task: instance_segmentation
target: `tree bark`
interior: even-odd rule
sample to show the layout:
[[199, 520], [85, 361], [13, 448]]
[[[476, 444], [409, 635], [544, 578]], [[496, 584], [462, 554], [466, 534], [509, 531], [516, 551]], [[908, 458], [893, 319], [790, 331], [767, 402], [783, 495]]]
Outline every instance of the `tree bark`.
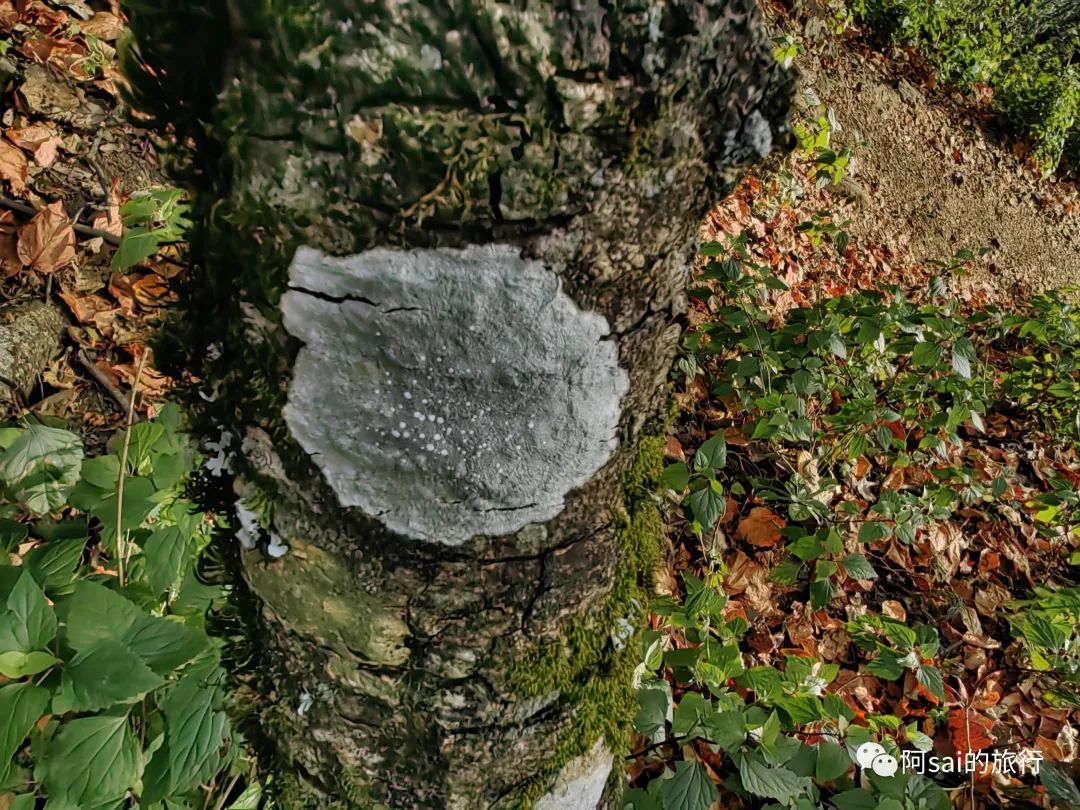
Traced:
[[[195, 255], [203, 266], [169, 335], [178, 367], [200, 358], [205, 418], [231, 435], [240, 504], [246, 582], [261, 604], [258, 634], [269, 688], [257, 707], [260, 726], [289, 765], [284, 806], [581, 810], [614, 803], [632, 708], [633, 649], [661, 539], [651, 483], [660, 467], [666, 378], [677, 349], [684, 288], [702, 215], [734, 179], [733, 169], [768, 153], [783, 133], [792, 80], [775, 66], [753, 0], [580, 0], [545, 3], [235, 0], [227, 9], [141, 1], [132, 14], [137, 44], [129, 65], [138, 107], [197, 146], [185, 167], [196, 189]], [[192, 35], [207, 56], [198, 69], [191, 64]]]

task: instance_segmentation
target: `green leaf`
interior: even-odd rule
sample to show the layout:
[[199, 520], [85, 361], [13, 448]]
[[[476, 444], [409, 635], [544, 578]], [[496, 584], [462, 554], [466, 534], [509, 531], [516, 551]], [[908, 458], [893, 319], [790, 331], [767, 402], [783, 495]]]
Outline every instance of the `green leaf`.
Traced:
[[924, 665], [920, 665], [916, 671], [916, 676], [917, 682], [923, 686], [927, 691], [939, 700], [945, 702], [945, 697], [942, 674], [939, 669], [933, 666]]
[[664, 810], [707, 810], [717, 798], [717, 789], [699, 762], [676, 762], [674, 777], [661, 781], [659, 791]]
[[1053, 802], [1052, 806], [1059, 807], [1069, 810], [1080, 807], [1080, 790], [1072, 779], [1058, 763], [1044, 762], [1040, 766], [1039, 780], [1046, 789], [1047, 795]]
[[829, 335], [829, 348], [835, 356], [841, 359], [847, 359], [847, 350], [843, 339], [839, 333], [834, 331]]
[[656, 734], [664, 729], [671, 706], [671, 697], [666, 690], [657, 688], [645, 688], [637, 690], [637, 699], [639, 708], [633, 720], [634, 729], [644, 736], [651, 738]]
[[0, 654], [0, 674], [8, 678], [15, 679], [36, 675], [59, 663], [59, 659], [46, 652], [34, 651], [29, 653], [18, 651], [11, 651]]
[[263, 793], [262, 785], [258, 781], [248, 784], [239, 797], [228, 805], [226, 810], [258, 810]]
[[824, 608], [835, 595], [836, 589], [831, 579], [826, 578], [812, 582], [810, 586], [811, 604], [814, 610], [818, 610]]
[[755, 795], [773, 799], [779, 802], [786, 804], [807, 793], [812, 785], [809, 777], [800, 777], [788, 769], [781, 767], [771, 767], [758, 757], [756, 753], [746, 753], [742, 757], [739, 767], [739, 773], [744, 789]]
[[726, 508], [726, 501], [722, 492], [718, 492], [712, 481], [708, 481], [705, 486], [690, 494], [688, 502], [691, 513], [696, 521], [701, 524], [703, 528], [707, 529], [712, 527], [718, 519], [722, 517]]
[[15, 683], [0, 688], [0, 717], [3, 721], [0, 725], [0, 784], [4, 783], [8, 776], [12, 759], [48, 706], [49, 690], [29, 683]]
[[83, 458], [83, 450], [79, 437], [69, 431], [32, 424], [0, 456], [0, 482], [6, 483], [11, 493], [31, 511], [37, 514], [44, 514], [58, 509], [66, 504], [68, 492], [78, 482]]
[[100, 489], [110, 492], [116, 489], [119, 477], [119, 459], [116, 455], [108, 454], [86, 460], [82, 467], [81, 476], [82, 480]]
[[79, 807], [90, 807], [121, 798], [139, 779], [143, 766], [141, 754], [137, 741], [129, 730], [127, 718], [126, 714], [88, 717], [72, 720], [62, 726], [47, 746], [45, 754], [37, 764], [35, 775], [46, 787], [50, 801], [62, 805], [66, 803]]
[[69, 595], [73, 590], [75, 571], [81, 560], [88, 538], [81, 537], [57, 541], [33, 548], [23, 556], [23, 567], [31, 572], [48, 597], [54, 599]]
[[57, 624], [55, 615], [44, 594], [29, 570], [24, 570], [15, 585], [7, 600], [7, 612], [0, 616], [0, 650], [6, 651], [15, 650], [27, 653], [45, 648], [55, 637]]
[[899, 621], [888, 619], [882, 619], [881, 624], [882, 630], [889, 641], [901, 649], [906, 651], [913, 649], [915, 645], [919, 642], [919, 637], [916, 632]]
[[191, 537], [184, 535], [176, 526], [167, 526], [155, 530], [147, 540], [144, 549], [147, 577], [151, 588], [156, 596], [178, 586], [189, 560], [191, 548]]
[[724, 433], [718, 431], [701, 445], [694, 454], [694, 466], [696, 471], [717, 470], [722, 468], [726, 465], [727, 455], [727, 447]]
[[203, 686], [203, 678], [195, 674], [184, 677], [169, 693], [161, 705], [166, 718], [166, 744], [154, 757], [164, 752], [168, 759], [170, 792], [185, 791], [211, 779], [225, 763], [220, 752], [229, 740], [231, 734], [227, 715], [213, 708], [214, 690]]
[[870, 543], [889, 537], [889, 529], [885, 524], [874, 521], [866, 521], [860, 527], [858, 536], [859, 542]]
[[775, 751], [777, 740], [780, 735], [780, 720], [777, 711], [772, 711], [760, 728], [760, 737], [759, 741], [762, 750], [768, 752]]
[[124, 269], [132, 267], [140, 263], [156, 253], [162, 243], [160, 230], [151, 230], [142, 226], [130, 228], [125, 228], [118, 248], [112, 257], [111, 269]]
[[900, 661], [901, 657], [891, 650], [886, 648], [879, 648], [877, 656], [864, 667], [868, 673], [889, 680], [896, 680], [903, 674], [904, 668]]
[[739, 750], [745, 740], [746, 735], [744, 718], [742, 712], [738, 710], [730, 710], [719, 712], [706, 718], [705, 724], [708, 734], [708, 739], [727, 752], [735, 752]]
[[821, 720], [823, 716], [821, 702], [819, 698], [809, 695], [795, 695], [789, 696], [785, 695], [774, 699], [774, 705], [786, 712], [795, 725], [806, 725]]
[[204, 632], [183, 622], [156, 616], [145, 616], [135, 622], [124, 635], [122, 641], [127, 648], [153, 671], [163, 675], [173, 671], [194, 658], [209, 647], [209, 640]]
[[29, 532], [28, 528], [25, 524], [6, 518], [0, 518], [0, 551], [11, 551], [26, 540]]
[[815, 778], [820, 782], [831, 782], [846, 774], [852, 765], [852, 761], [845, 747], [831, 740], [822, 740], [818, 747], [818, 754], [815, 769]]
[[705, 719], [712, 711], [712, 704], [699, 693], [687, 691], [682, 697], [675, 709], [672, 722], [672, 733], [677, 736], [682, 737], [690, 735], [701, 736], [701, 727]]
[[787, 546], [787, 550], [793, 555], [804, 561], [813, 560], [821, 556], [824, 550], [821, 542], [816, 535], [808, 535], [800, 538]]
[[829, 800], [838, 810], [878, 810], [878, 800], [870, 790], [863, 788], [855, 788], [832, 796]]
[[690, 472], [688, 466], [683, 462], [676, 462], [666, 467], [661, 474], [659, 480], [661, 485], [673, 491], [680, 492], [684, 490], [688, 484], [690, 479]]
[[88, 649], [102, 639], [121, 640], [139, 620], [148, 615], [126, 598], [98, 583], [83, 580], [78, 582], [70, 599], [64, 602], [66, 631], [65, 637], [68, 644], [77, 651]]
[[637, 789], [626, 790], [623, 796], [623, 810], [663, 810], [656, 800], [643, 790]]
[[869, 580], [877, 578], [878, 574], [871, 564], [864, 555], [858, 554], [851, 554], [844, 557], [841, 564], [848, 577], [859, 580]]
[[[130, 476], [125, 479], [122, 510], [120, 514], [121, 524], [124, 531], [129, 531], [139, 528], [156, 506], [159, 493], [150, 479], [136, 476]], [[101, 537], [103, 544], [114, 553], [117, 535], [117, 506], [118, 492], [112, 492], [88, 509], [101, 523]]]
[[81, 712], [102, 710], [119, 703], [131, 703], [144, 697], [147, 693], [163, 684], [164, 680], [153, 672], [129, 650], [117, 641], [101, 640], [92, 647], [77, 654], [64, 668], [60, 695], [54, 702], [54, 711], [59, 714], [71, 711]]
[[952, 351], [952, 366], [955, 372], [961, 377], [966, 379], [970, 379], [972, 375], [972, 365], [976, 359], [976, 350], [971, 340], [966, 337], [960, 337], [954, 343]]
[[940, 363], [941, 357], [941, 351], [940, 347], [936, 342], [930, 341], [924, 341], [916, 344], [912, 353], [912, 362], [915, 366], [928, 369], [936, 367]]

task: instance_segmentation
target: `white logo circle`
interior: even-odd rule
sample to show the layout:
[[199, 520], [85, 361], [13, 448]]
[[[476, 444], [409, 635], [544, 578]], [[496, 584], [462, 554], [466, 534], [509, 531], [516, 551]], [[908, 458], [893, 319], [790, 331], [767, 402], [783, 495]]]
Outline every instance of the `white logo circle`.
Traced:
[[880, 754], [873, 759], [871, 766], [874, 773], [882, 777], [892, 777], [898, 771], [898, 762], [894, 757], [888, 754]]
[[885, 754], [885, 749], [878, 743], [868, 741], [859, 746], [856, 752], [856, 760], [859, 766], [864, 769], [870, 767], [876, 758]]

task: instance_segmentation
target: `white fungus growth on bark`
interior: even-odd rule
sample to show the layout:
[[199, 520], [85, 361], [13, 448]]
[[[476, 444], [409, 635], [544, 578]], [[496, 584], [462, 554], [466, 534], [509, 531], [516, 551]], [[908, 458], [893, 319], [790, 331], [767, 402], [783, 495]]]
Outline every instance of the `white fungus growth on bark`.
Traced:
[[510, 245], [412, 250], [375, 249], [339, 259], [305, 246], [298, 250], [290, 267], [289, 288], [280, 301], [286, 329], [304, 343], [297, 357], [284, 414], [293, 437], [310, 454], [343, 506], [356, 507], [384, 522], [392, 531], [427, 541], [459, 546], [474, 535], [503, 535], [558, 515], [568, 492], [588, 481], [615, 450], [621, 399], [629, 385], [604, 317], [582, 310], [561, 289], [559, 278], [538, 261], [525, 259]]
[[534, 810], [595, 810], [600, 803], [606, 783], [613, 766], [613, 758], [602, 739], [597, 741], [589, 752], [567, 763], [560, 772], [552, 790], [539, 799], [534, 806]]

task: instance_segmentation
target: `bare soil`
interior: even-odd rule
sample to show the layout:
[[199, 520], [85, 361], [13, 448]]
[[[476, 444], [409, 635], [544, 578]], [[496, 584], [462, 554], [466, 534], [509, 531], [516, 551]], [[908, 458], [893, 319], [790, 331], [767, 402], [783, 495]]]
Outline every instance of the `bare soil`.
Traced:
[[1080, 285], [1080, 209], [1075, 185], [1063, 179], [1047, 178], [1023, 160], [1023, 148], [995, 141], [982, 124], [985, 116], [957, 96], [911, 83], [902, 52], [890, 53], [888, 61], [879, 53], [853, 47], [834, 47], [829, 54], [811, 53], [799, 64], [805, 81], [831, 110], [841, 128], [833, 140], [854, 149], [857, 167], [849, 174], [866, 192], [851, 220], [851, 233], [863, 240], [906, 248], [914, 261], [948, 260], [960, 249], [989, 249], [965, 284], [983, 288], [993, 297]]

